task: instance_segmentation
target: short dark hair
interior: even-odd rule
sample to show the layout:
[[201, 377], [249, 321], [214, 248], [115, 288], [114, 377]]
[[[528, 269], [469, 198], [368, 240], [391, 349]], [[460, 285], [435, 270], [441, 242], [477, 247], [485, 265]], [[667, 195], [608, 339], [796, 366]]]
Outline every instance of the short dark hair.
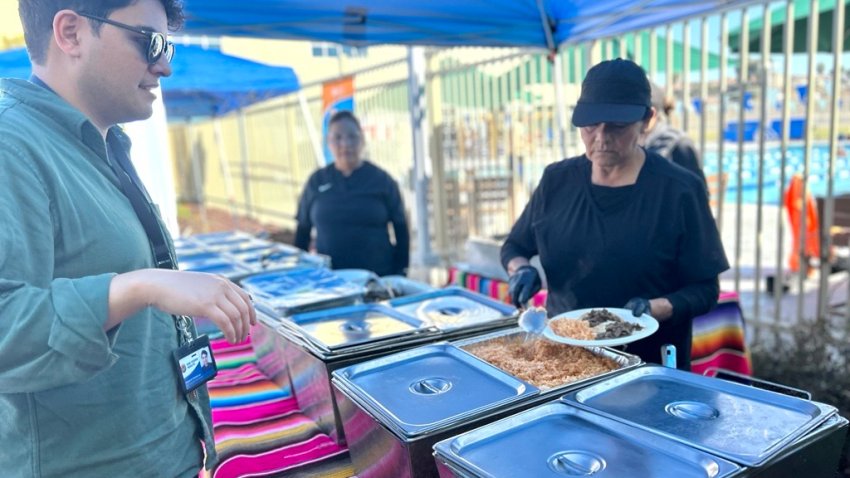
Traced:
[[358, 119], [353, 112], [346, 110], [338, 110], [331, 116], [328, 122], [328, 129], [333, 124], [341, 121], [346, 119], [352, 121], [356, 126], [361, 135], [363, 131]]
[[[49, 43], [52, 33], [52, 23], [57, 12], [64, 9], [68, 9], [96, 16], [107, 17], [114, 11], [134, 4], [139, 0], [19, 0], [19, 14], [23, 26], [26, 45], [31, 61], [37, 64], [45, 64]], [[164, 8], [168, 21], [169, 30], [174, 31], [182, 27], [184, 21], [182, 0], [160, 0]], [[98, 32], [101, 24], [93, 21], [94, 32]]]
[[202, 350], [201, 355], [209, 355], [207, 351], [208, 350]]

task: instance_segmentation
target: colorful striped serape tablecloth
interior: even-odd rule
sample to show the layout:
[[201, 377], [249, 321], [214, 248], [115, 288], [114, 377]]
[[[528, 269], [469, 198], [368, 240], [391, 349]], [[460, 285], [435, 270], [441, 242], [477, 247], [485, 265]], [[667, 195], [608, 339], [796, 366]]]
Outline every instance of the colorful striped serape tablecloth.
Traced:
[[733, 292], [721, 292], [717, 307], [708, 313], [695, 318], [693, 322], [693, 335], [691, 355], [692, 359], [691, 368], [694, 373], [703, 374], [711, 368], [728, 370], [747, 375], [752, 375], [752, 366], [750, 356], [746, 346], [744, 320], [737, 293]]
[[[450, 267], [448, 273], [448, 285], [455, 285], [478, 292], [502, 302], [510, 304], [511, 300], [508, 291], [508, 284], [501, 280], [488, 278], [474, 273], [461, 270], [455, 267]], [[545, 306], [547, 292], [544, 288], [536, 294], [532, 299], [532, 305], [540, 307]]]
[[[692, 372], [702, 374], [710, 368], [719, 368], [749, 375], [753, 372], [749, 354], [746, 347], [744, 319], [737, 294], [733, 292], [721, 292], [717, 307], [709, 313], [695, 318], [693, 322], [692, 361]], [[449, 285], [457, 285], [475, 291], [509, 304], [508, 283], [497, 279], [492, 279], [470, 272], [451, 267], [449, 271]], [[535, 306], [544, 306], [546, 298], [546, 290], [541, 290], [532, 300]]]
[[279, 477], [304, 478], [311, 477], [346, 478], [354, 476], [347, 450], [341, 447], [318, 429], [314, 422], [300, 412], [295, 399], [288, 389], [282, 389], [263, 375], [255, 365], [256, 358], [249, 341], [232, 346], [220, 338], [211, 342], [219, 371], [217, 377], [209, 383], [216, 445], [220, 462], [207, 476], [214, 478], [257, 477]]

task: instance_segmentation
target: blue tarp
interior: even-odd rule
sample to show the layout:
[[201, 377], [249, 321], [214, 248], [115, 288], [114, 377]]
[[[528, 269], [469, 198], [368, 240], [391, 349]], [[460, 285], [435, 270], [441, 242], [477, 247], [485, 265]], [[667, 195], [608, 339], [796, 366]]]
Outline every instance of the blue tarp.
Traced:
[[[227, 55], [214, 48], [207, 49], [197, 46], [176, 45], [176, 52], [172, 63], [173, 73], [171, 77], [160, 79], [167, 113], [170, 120], [178, 120], [189, 117], [221, 115], [263, 100], [298, 90], [300, 85], [292, 68], [270, 66]], [[28, 78], [32, 71], [25, 49], [16, 49], [0, 53], [0, 77]]]
[[[450, 46], [466, 45], [536, 47], [549, 48], [566, 42], [573, 43], [615, 35], [643, 28], [665, 24], [677, 20], [713, 13], [721, 9], [757, 3], [751, 0], [641, 0], [495, 0], [421, 0], [410, 2], [399, 0], [357, 0], [342, 2], [338, 0], [244, 0], [236, 5], [230, 0], [185, 0], [187, 19], [185, 32], [192, 34], [221, 35], [267, 38], [311, 39], [359, 46], [377, 44], [404, 44]], [[551, 29], [554, 45], [547, 40], [544, 23]]]

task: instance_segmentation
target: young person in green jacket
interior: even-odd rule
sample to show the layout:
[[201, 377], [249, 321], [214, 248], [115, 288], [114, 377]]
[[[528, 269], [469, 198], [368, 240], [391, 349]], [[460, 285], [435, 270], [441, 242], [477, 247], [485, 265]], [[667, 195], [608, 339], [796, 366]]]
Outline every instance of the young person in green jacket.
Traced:
[[218, 325], [230, 342], [243, 341], [256, 317], [249, 297], [243, 290], [218, 276], [174, 270], [173, 246], [129, 159], [129, 141], [116, 124], [149, 118], [159, 80], [171, 74], [170, 60], [175, 51], [165, 34], [182, 24], [182, 9], [177, 0], [20, 0], [19, 8], [33, 69], [31, 81], [0, 79], [0, 233], [0, 468], [4, 477], [110, 477], [133, 476], [182, 477], [197, 476], [206, 456], [209, 466], [215, 455], [206, 387], [184, 392], [177, 356], [200, 342], [186, 316], [204, 316]]

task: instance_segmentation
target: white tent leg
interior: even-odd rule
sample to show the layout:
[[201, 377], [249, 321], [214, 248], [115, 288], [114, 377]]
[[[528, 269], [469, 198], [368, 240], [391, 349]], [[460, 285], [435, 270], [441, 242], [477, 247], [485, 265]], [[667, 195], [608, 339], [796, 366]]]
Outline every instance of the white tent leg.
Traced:
[[230, 212], [233, 230], [238, 230], [239, 226], [238, 213], [235, 201], [229, 167], [226, 158], [226, 154], [222, 138], [220, 120], [216, 117], [213, 121], [215, 142], [218, 150], [219, 165], [226, 192], [228, 202], [230, 206]]
[[297, 94], [302, 114], [315, 156], [318, 168], [324, 167], [327, 164], [322, 147], [319, 135], [314, 122], [313, 117], [309, 109], [303, 89], [300, 89]]
[[417, 244], [415, 261], [417, 265], [426, 265], [432, 263], [432, 258], [429, 229], [429, 220], [427, 194], [428, 188], [428, 176], [426, 170], [426, 165], [428, 153], [424, 127], [425, 123], [425, 56], [423, 47], [408, 47], [409, 87], [409, 105], [414, 157], [413, 165], [414, 173], [414, 189], [416, 201], [416, 222]]
[[567, 122], [566, 105], [564, 100], [563, 89], [562, 59], [560, 54], [554, 54], [553, 64], [552, 67], [554, 71], [554, 81], [555, 103], [557, 124], [561, 158], [567, 158], [566, 134]]
[[199, 151], [195, 146], [198, 140], [196, 129], [188, 121], [186, 126], [190, 143], [190, 153], [193, 183], [195, 198], [198, 202], [199, 210], [201, 217], [203, 232], [209, 232], [209, 225], [206, 206], [206, 199], [204, 191], [204, 184], [201, 172], [201, 167], [199, 161]]
[[174, 182], [173, 164], [170, 152], [168, 131], [164, 104], [161, 89], [155, 91], [157, 99], [153, 104], [153, 114], [149, 120], [128, 123], [124, 126], [126, 132], [132, 141], [131, 159], [142, 181], [149, 193], [153, 202], [159, 207], [160, 213], [172, 237], [176, 237], [180, 234], [177, 222], [177, 201]]
[[253, 204], [250, 185], [249, 162], [248, 158], [249, 154], [247, 136], [247, 129], [244, 111], [240, 109], [238, 112], [238, 124], [240, 144], [240, 156], [241, 174], [243, 190], [243, 195], [246, 207], [246, 213], [248, 217], [253, 217]]

